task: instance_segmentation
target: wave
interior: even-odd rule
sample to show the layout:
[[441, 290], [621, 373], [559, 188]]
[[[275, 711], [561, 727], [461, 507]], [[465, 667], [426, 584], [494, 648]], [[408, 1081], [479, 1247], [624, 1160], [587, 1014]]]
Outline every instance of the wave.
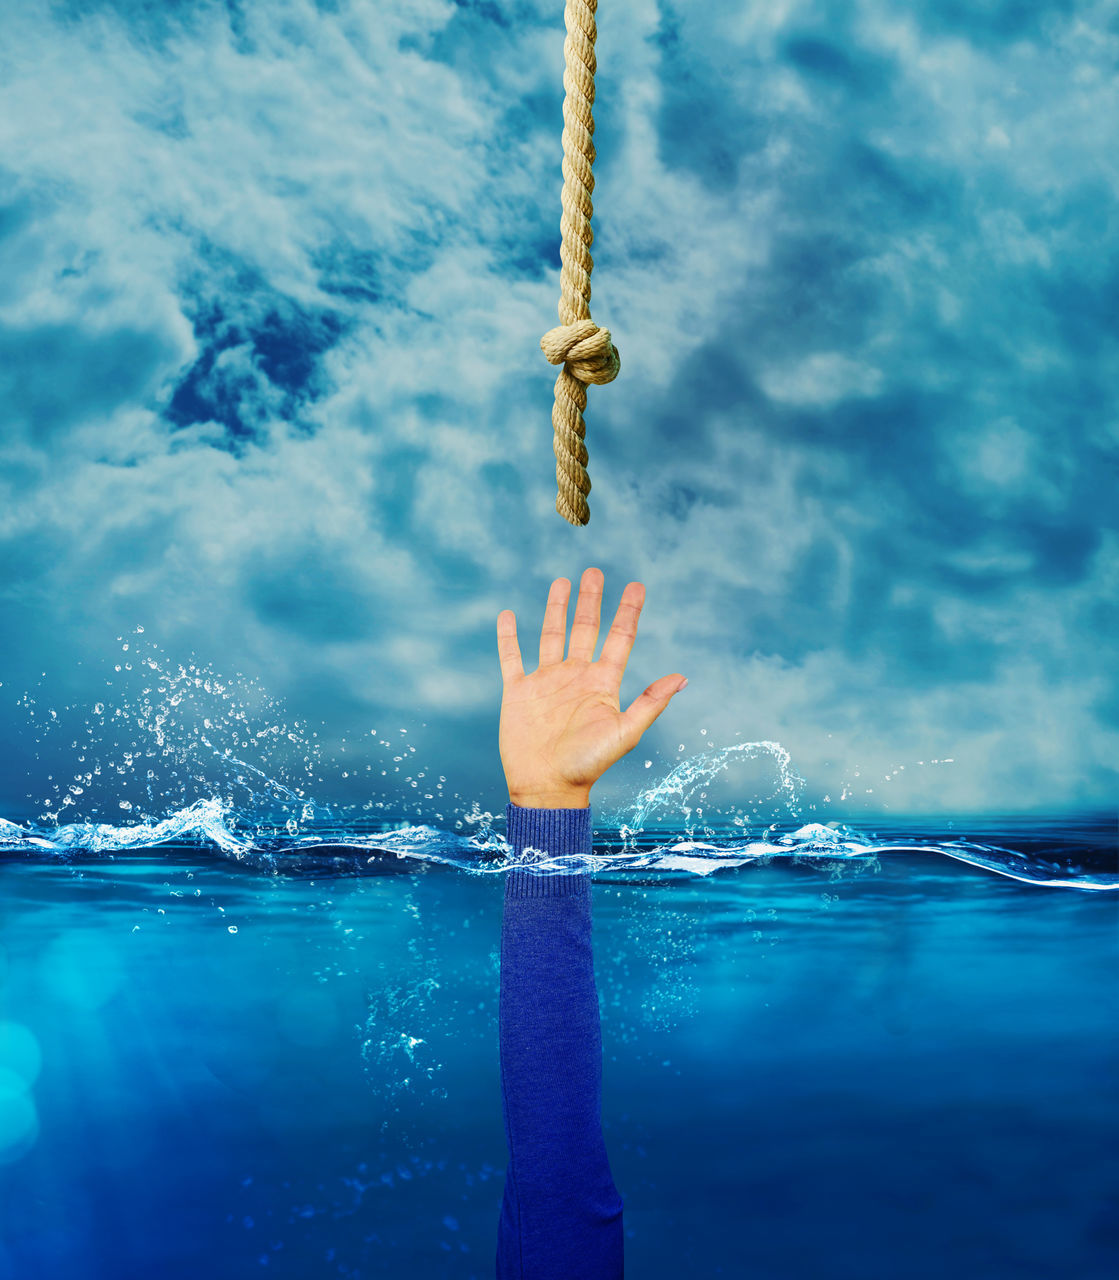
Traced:
[[[179, 845], [277, 875], [377, 874], [434, 865], [472, 874], [501, 874], [515, 864], [556, 871], [699, 877], [778, 859], [867, 865], [883, 855], [918, 854], [951, 859], [1025, 884], [1096, 891], [1119, 888], [1113, 817], [1077, 831], [1073, 820], [1050, 820], [1039, 828], [1011, 815], [985, 831], [990, 841], [943, 839], [944, 820], [894, 825], [894, 831], [867, 833], [842, 822], [804, 821], [804, 781], [781, 743], [740, 740], [681, 755], [614, 813], [596, 806], [595, 853], [585, 860], [534, 858], [517, 861], [495, 825], [498, 818], [456, 792], [419, 757], [406, 727], [369, 735], [336, 758], [324, 761], [320, 736], [242, 672], [230, 679], [195, 661], [172, 660], [137, 627], [121, 644], [120, 660], [104, 683], [112, 692], [92, 705], [53, 705], [42, 688], [22, 696], [40, 762], [57, 759], [36, 820], [0, 820], [0, 854], [69, 861]], [[334, 792], [339, 782], [372, 798], [351, 806], [318, 804], [311, 794]], [[91, 820], [106, 810], [130, 815], [122, 826]], [[444, 822], [453, 809], [454, 832], [424, 821]], [[840, 804], [854, 794], [844, 782]], [[376, 799], [377, 774], [387, 781]]]
[[296, 831], [262, 822], [213, 796], [161, 817], [123, 825], [83, 822], [46, 826], [0, 819], [0, 854], [31, 854], [65, 861], [170, 846], [194, 848], [274, 875], [380, 874], [433, 864], [472, 874], [503, 874], [513, 867], [527, 867], [537, 872], [648, 873], [706, 877], [718, 872], [781, 859], [860, 862], [900, 853], [939, 856], [1029, 885], [1095, 891], [1119, 890], [1119, 873], [1090, 865], [1094, 858], [1070, 856], [1059, 839], [1050, 839], [1057, 857], [984, 843], [908, 833], [905, 839], [878, 838], [841, 823], [809, 823], [781, 833], [771, 826], [758, 836], [727, 832], [697, 841], [691, 834], [669, 833], [652, 841], [623, 821], [615, 838], [597, 831], [593, 856], [550, 858], [529, 849], [516, 858], [506, 840], [493, 829], [494, 814], [473, 814], [480, 830], [468, 836], [424, 824], [406, 825], [388, 830], [362, 831], [360, 819]]

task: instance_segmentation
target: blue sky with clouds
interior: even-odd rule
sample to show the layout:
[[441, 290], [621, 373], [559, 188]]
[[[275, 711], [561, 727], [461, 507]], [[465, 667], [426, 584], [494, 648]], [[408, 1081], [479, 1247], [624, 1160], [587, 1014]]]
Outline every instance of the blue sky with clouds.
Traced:
[[[1118, 13], [1113, 2], [849, 3], [605, 0], [600, 11], [593, 313], [622, 350], [620, 379], [589, 394], [590, 526], [574, 530], [556, 515], [550, 416], [553, 377], [537, 341], [556, 321], [563, 43], [562, 0], [270, 0], [168, 3], [11, 0], [0, 58], [0, 731], [7, 742], [0, 791], [10, 811], [68, 759], [69, 742], [33, 754], [20, 695], [34, 685], [42, 705], [93, 703], [136, 625], [172, 659], [245, 674], [315, 727], [326, 759], [359, 762], [370, 733], [409, 727], [427, 767], [486, 808], [504, 803], [496, 737], [500, 689], [493, 629], [499, 609], [515, 608], [528, 658], [549, 580], [598, 564], [605, 571], [607, 621], [628, 579], [645, 581], [648, 600], [622, 701], [662, 673], [683, 670], [691, 685], [595, 795], [617, 801], [644, 782], [643, 759], [757, 738], [782, 742], [814, 792], [900, 811], [1114, 803], [1119, 755], [1119, 406]], [[316, 785], [323, 798], [354, 793], [332, 766]]]

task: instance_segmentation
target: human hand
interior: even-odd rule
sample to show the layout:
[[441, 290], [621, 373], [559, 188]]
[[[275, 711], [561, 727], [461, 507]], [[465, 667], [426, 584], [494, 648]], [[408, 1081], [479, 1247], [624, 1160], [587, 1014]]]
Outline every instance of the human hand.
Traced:
[[497, 617], [497, 635], [503, 685], [499, 732], [499, 749], [511, 801], [521, 807], [586, 808], [593, 783], [616, 761], [635, 747], [643, 734], [687, 681], [679, 672], [660, 677], [641, 693], [624, 713], [620, 711], [620, 685], [634, 641], [645, 592], [641, 582], [628, 583], [598, 660], [591, 661], [599, 633], [604, 576], [598, 568], [589, 568], [583, 573], [566, 660], [564, 650], [571, 582], [559, 577], [551, 585], [541, 633], [538, 669], [528, 676], [524, 672], [513, 611], [504, 609]]

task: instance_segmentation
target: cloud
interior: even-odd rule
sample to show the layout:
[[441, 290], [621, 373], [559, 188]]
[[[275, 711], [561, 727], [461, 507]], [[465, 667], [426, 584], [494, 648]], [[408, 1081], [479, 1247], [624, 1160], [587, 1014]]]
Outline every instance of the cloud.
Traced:
[[883, 375], [881, 370], [849, 358], [838, 352], [820, 352], [808, 356], [794, 365], [767, 369], [760, 377], [761, 387], [772, 400], [794, 405], [828, 407], [845, 398], [873, 396], [882, 385]]
[[[1109, 177], [1118, 41], [1104, 5], [859, 6], [630, 3], [600, 14], [593, 311], [621, 348], [622, 377], [589, 395], [591, 527], [573, 531], [555, 515], [550, 417], [553, 374], [536, 345], [557, 314], [563, 28], [553, 4], [133, 4], [12, 5], [0, 72], [0, 578], [8, 693], [49, 672], [59, 697], [93, 698], [118, 636], [141, 621], [168, 651], [255, 675], [315, 725], [327, 750], [387, 719], [428, 727], [426, 750], [462, 795], [500, 802], [494, 621], [501, 607], [517, 609], [527, 659], [549, 580], [598, 563], [607, 574], [606, 622], [626, 580], [644, 580], [649, 599], [622, 701], [668, 670], [688, 673], [691, 684], [650, 735], [648, 753], [741, 736], [782, 740], [820, 795], [881, 774], [860, 804], [937, 808], [1110, 802], [1119, 735], [1116, 593], [1115, 186]], [[14, 805], [49, 763], [13, 753], [3, 785]], [[640, 762], [626, 761], [600, 793], [622, 798]], [[21, 714], [8, 698], [0, 727], [11, 739]]]

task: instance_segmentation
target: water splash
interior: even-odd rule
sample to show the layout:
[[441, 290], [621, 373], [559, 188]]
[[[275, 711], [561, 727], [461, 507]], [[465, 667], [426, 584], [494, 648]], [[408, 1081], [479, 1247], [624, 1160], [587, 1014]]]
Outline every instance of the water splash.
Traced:
[[[225, 811], [244, 813], [258, 833], [268, 824], [295, 839], [303, 828], [353, 812], [363, 817], [381, 814], [447, 821], [460, 797], [448, 795], [447, 779], [423, 766], [407, 725], [382, 733], [375, 727], [363, 728], [358, 742], [339, 737], [329, 753], [323, 743], [331, 734], [287, 713], [281, 700], [269, 694], [258, 680], [237, 672], [227, 675], [190, 657], [184, 662], [168, 656], [140, 627], [119, 638], [122, 660], [104, 668], [104, 692], [94, 701], [63, 704], [50, 697], [45, 676], [20, 698], [33, 740], [28, 762], [37, 772], [26, 797], [39, 825], [61, 825], [89, 819], [110, 827], [125, 817], [158, 823], [202, 801], [217, 800]], [[355, 804], [325, 803], [319, 796], [359, 782], [363, 800]]]
[[90, 705], [58, 704], [44, 695], [41, 680], [36, 692], [26, 691], [21, 698], [34, 738], [36, 759], [69, 736], [69, 749], [63, 748], [67, 774], [47, 773], [48, 793], [39, 801], [39, 824], [71, 826], [80, 814], [93, 819], [104, 811], [138, 816], [141, 823], [175, 823], [202, 798], [230, 809], [262, 812], [266, 805], [273, 820], [293, 832], [300, 822], [331, 813], [308, 796], [322, 754], [317, 734], [302, 720], [288, 720], [278, 699], [269, 696], [259, 682], [239, 672], [230, 678], [190, 658], [185, 663], [171, 659], [137, 627], [128, 637], [119, 636], [121, 659], [103, 681], [107, 693]]
[[[673, 823], [692, 833], [696, 822], [703, 823], [704, 816], [703, 801], [708, 798], [707, 786], [735, 760], [769, 759], [775, 767], [777, 785], [766, 794], [753, 796], [750, 807], [755, 819], [764, 806], [777, 801], [786, 815], [794, 818], [800, 815], [800, 793], [805, 781], [792, 765], [790, 753], [776, 741], [738, 743], [720, 748], [712, 748], [682, 760], [662, 779], [639, 793], [628, 818], [621, 823], [619, 830], [623, 840], [627, 842], [638, 835], [659, 812], [671, 814]], [[739, 810], [733, 820], [734, 826], [747, 826], [750, 819]], [[698, 791], [700, 804], [691, 803]], [[705, 828], [703, 834], [713, 834], [712, 828]]]
[[[395, 793], [391, 799], [348, 805], [318, 803], [313, 796], [323, 758], [318, 736], [305, 722], [288, 719], [279, 702], [239, 672], [232, 680], [194, 662], [172, 661], [137, 628], [121, 645], [123, 660], [113, 668], [126, 683], [109, 704], [55, 707], [29, 692], [22, 697], [39, 746], [67, 727], [67, 714], [81, 719], [69, 746], [78, 769], [53, 785], [38, 817], [17, 823], [0, 817], [0, 854], [32, 854], [64, 860], [149, 848], [183, 846], [211, 853], [275, 875], [356, 875], [419, 870], [433, 864], [473, 874], [502, 874], [515, 864], [511, 850], [497, 827], [501, 815], [472, 806], [434, 817], [455, 827], [385, 820], [410, 793], [453, 811], [443, 777], [429, 782], [426, 770], [412, 766], [416, 745], [369, 733], [387, 757], [380, 772]], [[1026, 852], [1003, 844], [950, 839], [930, 829], [908, 830], [890, 839], [833, 822], [803, 821], [802, 778], [781, 743], [762, 741], [716, 746], [685, 756], [615, 811], [598, 811], [594, 853], [587, 858], [559, 858], [529, 849], [515, 863], [543, 871], [703, 876], [779, 859], [855, 864], [891, 854], [939, 855], [1028, 884], [1092, 890], [1119, 889], [1114, 849], [1097, 844], [1095, 864], [1080, 848], [1065, 849], [1059, 824], [1047, 846]], [[730, 766], [751, 761], [762, 772], [728, 787]], [[93, 820], [105, 806], [129, 816], [126, 821]], [[734, 802], [713, 796], [717, 778]], [[348, 764], [340, 775], [358, 774], [363, 766]]]
[[[431, 864], [477, 875], [503, 874], [516, 865], [542, 872], [651, 873], [701, 877], [780, 859], [810, 863], [867, 862], [885, 855], [938, 855], [1030, 885], [1088, 890], [1119, 890], [1119, 871], [1093, 864], [1093, 857], [1062, 849], [1058, 831], [1052, 832], [1053, 856], [934, 834], [881, 839], [840, 823], [794, 825], [783, 833], [774, 823], [756, 837], [728, 831], [700, 841], [683, 832], [637, 845], [635, 832], [625, 824], [615, 835], [597, 829], [594, 853], [587, 858], [553, 857], [528, 848], [517, 858], [503, 837], [488, 827], [474, 837], [422, 824], [371, 832], [355, 826], [327, 826], [294, 839], [275, 834], [271, 825], [255, 831], [245, 817], [213, 797], [156, 821], [123, 826], [88, 823], [43, 827], [0, 819], [0, 855], [22, 853], [46, 855], [64, 860], [160, 846], [195, 847], [272, 874], [301, 875], [359, 875], [420, 871]], [[1098, 845], [1096, 862], [1116, 863], [1114, 850]]]

